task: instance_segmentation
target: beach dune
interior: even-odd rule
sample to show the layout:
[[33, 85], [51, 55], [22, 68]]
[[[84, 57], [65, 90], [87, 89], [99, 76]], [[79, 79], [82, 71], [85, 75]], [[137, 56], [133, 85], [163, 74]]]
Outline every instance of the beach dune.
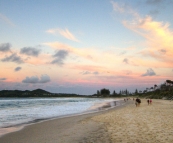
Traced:
[[28, 126], [21, 130], [16, 132], [10, 133], [0, 138], [0, 143], [63, 143], [121, 143], [119, 142], [126, 143], [173, 143], [173, 102], [166, 100], [153, 100], [153, 105], [148, 105], [147, 100], [143, 99], [140, 107], [135, 107], [134, 101], [129, 101], [122, 105], [110, 110], [90, 114], [64, 118], [51, 120], [38, 123]]

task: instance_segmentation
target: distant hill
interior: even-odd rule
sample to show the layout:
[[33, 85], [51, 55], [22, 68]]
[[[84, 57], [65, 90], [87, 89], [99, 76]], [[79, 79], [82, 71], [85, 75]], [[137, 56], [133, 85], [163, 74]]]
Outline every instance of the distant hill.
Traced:
[[51, 94], [51, 93], [42, 89], [36, 89], [30, 92], [33, 93], [37, 93], [42, 94], [40, 93], [45, 94]]
[[4, 90], [0, 91], [0, 97], [84, 97], [81, 95], [74, 94], [58, 93], [51, 93], [42, 89], [36, 89], [32, 91], [27, 90], [23, 91], [19, 90]]

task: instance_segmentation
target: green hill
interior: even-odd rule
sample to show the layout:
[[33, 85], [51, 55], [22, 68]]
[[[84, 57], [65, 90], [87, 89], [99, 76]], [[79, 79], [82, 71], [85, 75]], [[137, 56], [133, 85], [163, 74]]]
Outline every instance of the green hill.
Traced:
[[23, 91], [17, 90], [4, 90], [0, 91], [0, 97], [84, 97], [81, 95], [74, 94], [58, 93], [51, 93], [42, 89], [36, 89], [31, 91], [27, 90]]

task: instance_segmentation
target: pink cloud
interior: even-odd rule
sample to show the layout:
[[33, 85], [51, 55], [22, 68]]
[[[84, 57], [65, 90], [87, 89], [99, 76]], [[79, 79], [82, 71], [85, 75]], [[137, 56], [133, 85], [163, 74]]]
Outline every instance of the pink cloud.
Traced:
[[[97, 53], [94, 49], [88, 48], [79, 48], [81, 49], [73, 47], [63, 43], [57, 42], [52, 42], [50, 43], [44, 43], [44, 45], [50, 46], [52, 48], [56, 50], [65, 50], [72, 54], [79, 56], [81, 57], [79, 58], [84, 58], [88, 60], [92, 60], [90, 61], [96, 60], [96, 57]], [[94, 56], [91, 55], [94, 54]]]
[[[129, 21], [123, 21], [124, 26], [133, 31], [144, 37], [146, 40], [146, 46], [147, 46], [146, 50], [152, 52], [157, 52], [161, 49], [168, 51], [169, 55], [166, 56], [173, 56], [173, 48], [172, 50], [173, 42], [173, 30], [172, 32], [169, 28], [169, 23], [158, 22], [153, 20], [150, 16], [146, 16], [148, 17], [138, 19], [135, 23], [131, 24]], [[164, 56], [160, 55], [161, 58], [164, 58], [162, 57]]]
[[45, 32], [52, 34], [56, 34], [59, 33], [59, 34], [67, 39], [77, 42], [79, 42], [79, 40], [73, 35], [75, 34], [72, 34], [68, 29], [62, 30], [64, 29], [60, 29], [56, 28], [58, 29], [50, 29]]

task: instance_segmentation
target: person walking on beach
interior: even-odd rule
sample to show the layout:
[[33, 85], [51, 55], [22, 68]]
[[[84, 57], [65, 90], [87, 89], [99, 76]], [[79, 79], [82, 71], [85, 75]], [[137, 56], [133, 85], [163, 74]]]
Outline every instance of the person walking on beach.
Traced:
[[152, 99], [149, 100], [151, 106], [152, 103]]
[[148, 106], [150, 104], [150, 100], [148, 98], [147, 103], [148, 101]]
[[136, 107], [140, 106], [141, 100], [138, 98], [136, 98], [136, 102], [135, 103]]

